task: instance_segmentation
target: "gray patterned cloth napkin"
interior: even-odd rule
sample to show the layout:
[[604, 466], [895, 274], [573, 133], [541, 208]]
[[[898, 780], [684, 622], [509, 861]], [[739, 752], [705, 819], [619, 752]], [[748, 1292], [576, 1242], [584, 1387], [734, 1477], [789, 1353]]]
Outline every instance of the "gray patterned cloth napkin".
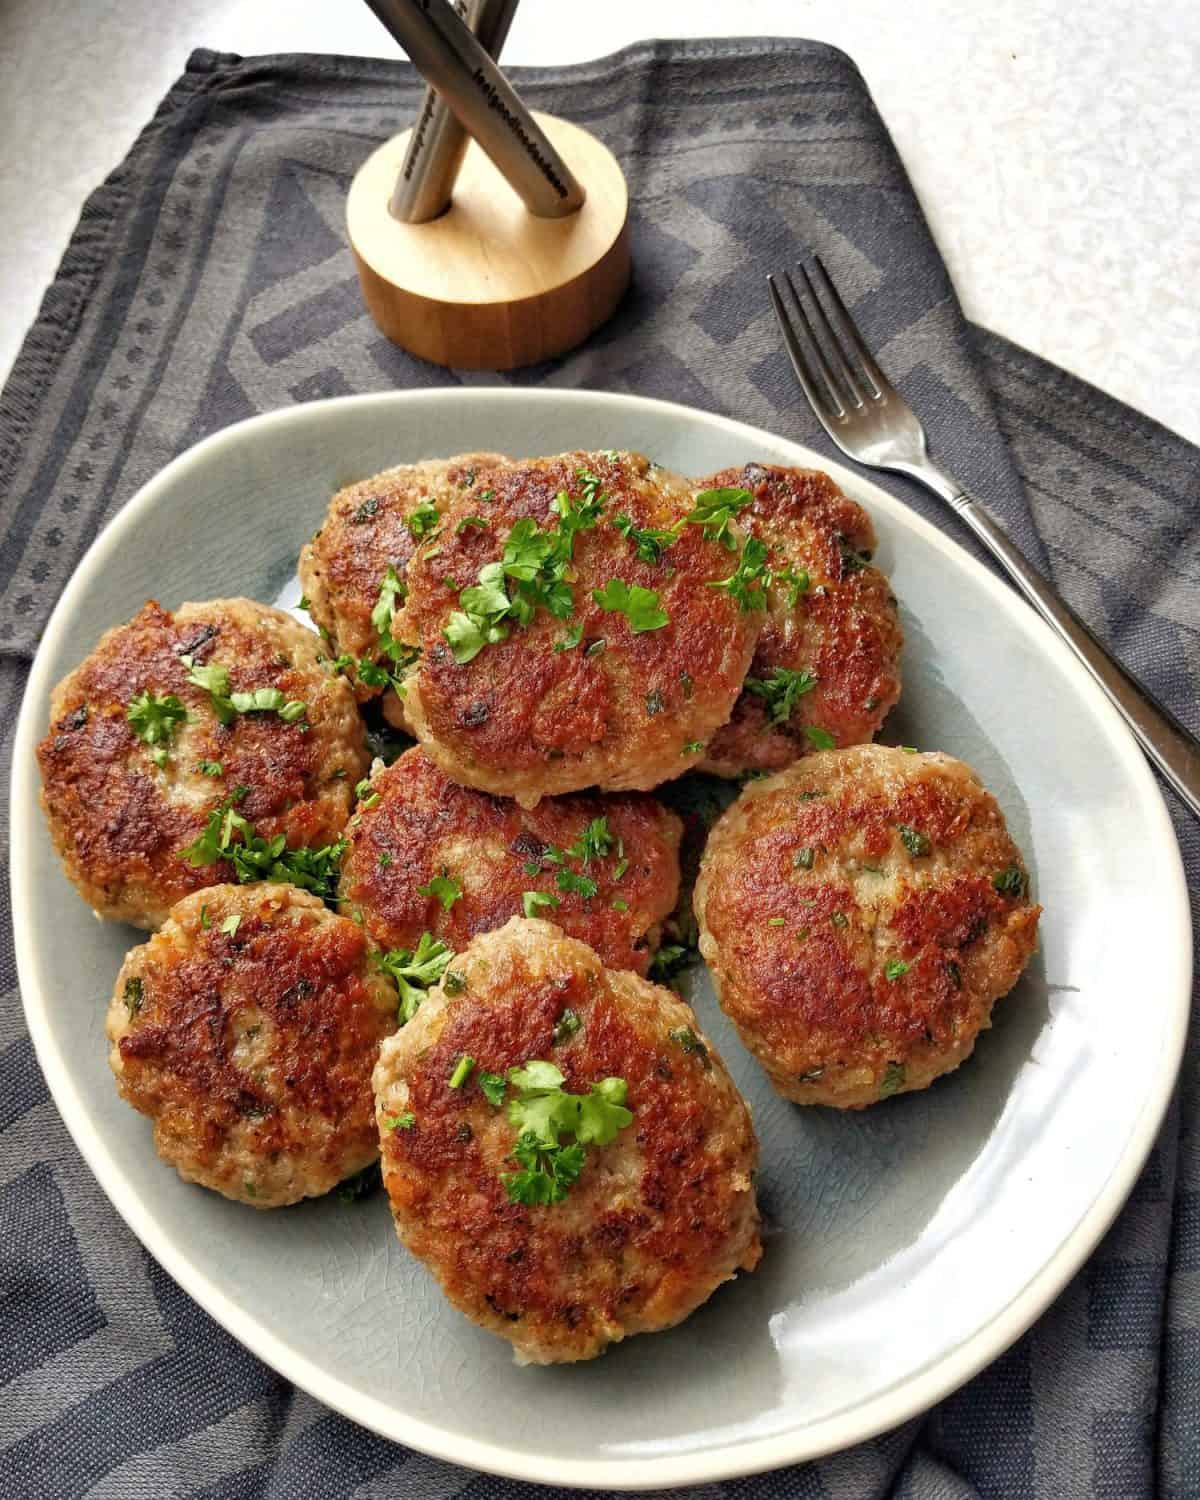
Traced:
[[[966, 484], [991, 501], [1073, 604], [1193, 729], [1200, 728], [1200, 452], [1162, 428], [963, 319], [896, 152], [853, 63], [832, 49], [808, 42], [648, 43], [583, 67], [516, 72], [533, 104], [569, 115], [605, 139], [623, 163], [631, 191], [635, 283], [613, 322], [567, 358], [505, 377], [443, 371], [410, 358], [383, 340], [364, 312], [342, 225], [346, 187], [369, 150], [412, 118], [420, 87], [408, 66], [347, 58], [195, 56], [122, 165], [91, 198], [0, 402], [0, 718], [4, 761], [30, 660], [61, 587], [98, 530], [157, 469], [197, 439], [239, 418], [327, 395], [448, 384], [590, 386], [664, 397], [735, 416], [831, 452], [792, 382], [764, 296], [763, 275], [812, 246], [834, 267], [884, 365], [929, 425], [934, 447]], [[22, 1022], [9, 921], [0, 940], [0, 1259], [0, 1492], [17, 1500], [303, 1497], [516, 1497], [536, 1490], [413, 1454], [359, 1429], [291, 1387], [228, 1337], [149, 1259], [110, 1208], [71, 1143], [47, 1093]], [[928, 1415], [864, 1447], [795, 1469], [704, 1488], [704, 1496], [1055, 1500], [1200, 1495], [1200, 1063], [1192, 1036], [1181, 1090], [1130, 1202], [1090, 1262], [1041, 1321], [996, 1364]], [[1200, 887], [1200, 829], [1173, 805], [1193, 891]], [[955, 524], [914, 487], [883, 482], [949, 531]]]

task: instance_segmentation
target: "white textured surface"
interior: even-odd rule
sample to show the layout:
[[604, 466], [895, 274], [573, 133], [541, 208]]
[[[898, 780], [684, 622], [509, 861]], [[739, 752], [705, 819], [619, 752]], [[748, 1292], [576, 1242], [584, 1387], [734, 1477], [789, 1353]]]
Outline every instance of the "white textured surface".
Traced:
[[[738, 0], [608, 0], [595, 5], [523, 0], [504, 56], [514, 63], [581, 61], [650, 35], [784, 34], [824, 39], [850, 52], [866, 76], [921, 198], [969, 316], [1084, 377], [1200, 442], [1195, 303], [1200, 273], [1200, 6], [1193, 0], [1094, 0], [1086, 6], [1056, 0], [913, 0]], [[88, 192], [118, 161], [196, 45], [239, 52], [314, 51], [399, 55], [367, 7], [344, 0], [196, 0], [0, 0], [0, 212], [1, 370], [7, 370]]]

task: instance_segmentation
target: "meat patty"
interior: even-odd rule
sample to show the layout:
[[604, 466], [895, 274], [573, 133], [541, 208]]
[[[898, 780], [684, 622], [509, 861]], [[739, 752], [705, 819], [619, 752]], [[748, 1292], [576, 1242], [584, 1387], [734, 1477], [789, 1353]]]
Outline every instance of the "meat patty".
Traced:
[[578, 452], [477, 469], [475, 486], [459, 495], [434, 541], [421, 543], [408, 565], [408, 599], [395, 627], [400, 638], [421, 649], [421, 659], [406, 683], [406, 711], [415, 734], [453, 780], [534, 806], [541, 797], [597, 786], [602, 790], [649, 789], [693, 766], [736, 700], [763, 618], [761, 589], [740, 570], [741, 539], [735, 524], [693, 524], [694, 496], [688, 483], [637, 454]]
[[457, 785], [417, 746], [375, 773], [350, 825], [340, 888], [343, 911], [360, 916], [371, 939], [383, 949], [414, 949], [426, 930], [457, 951], [479, 933], [498, 928], [526, 907], [592, 947], [606, 964], [645, 973], [659, 941], [660, 926], [678, 900], [681, 822], [652, 798], [642, 795], [578, 795], [542, 800], [534, 810], [522, 811], [517, 804]]
[[[591, 1358], [628, 1335], [665, 1329], [681, 1321], [740, 1269], [752, 1270], [761, 1254], [753, 1178], [759, 1154], [747, 1107], [690, 1009], [679, 997], [628, 972], [607, 970], [593, 951], [545, 922], [517, 919], [474, 940], [455, 965], [461, 980], [431, 992], [414, 1019], [384, 1044], [374, 1076], [385, 1181], [400, 1238], [436, 1275], [450, 1301], [469, 1318], [512, 1342], [518, 1362], [547, 1364]], [[550, 1128], [558, 1143], [540, 1147], [536, 1134], [574, 1105], [558, 1091], [589, 1098], [590, 1124], [606, 1123], [613, 1138], [577, 1149], [580, 1137]], [[528, 1075], [511, 1075], [533, 1061], [544, 1085], [560, 1075], [560, 1089], [530, 1096]], [[606, 1097], [631, 1112], [627, 1124], [609, 1114]]]
[[749, 785], [713, 828], [694, 893], [702, 949], [722, 1005], [780, 1093], [798, 1102], [858, 1108], [895, 1093], [924, 1088], [968, 1057], [997, 1000], [1013, 987], [1034, 950], [1040, 909], [1029, 897], [1027, 871], [998, 806], [969, 767], [947, 755], [863, 746], [808, 756], [774, 777]]
[[395, 1027], [397, 999], [392, 983], [370, 964], [366, 939], [357, 925], [328, 911], [316, 897], [289, 885], [215, 886], [179, 901], [159, 932], [129, 953], [118, 976], [107, 1018], [111, 1063], [122, 1097], [153, 1121], [157, 1152], [186, 1179], [260, 1209], [280, 1206], [326, 1192], [376, 1159], [378, 1149], [370, 1082], [380, 1043]]
[[322, 662], [321, 640], [282, 612], [243, 598], [184, 604], [173, 615], [151, 600], [129, 623], [108, 631], [88, 658], [59, 684], [52, 697], [50, 730], [39, 747], [43, 806], [66, 873], [98, 914], [151, 929], [161, 924], [172, 904], [190, 891], [235, 877], [227, 861], [195, 865], [182, 855], [202, 834], [214, 809], [232, 807], [265, 839], [283, 835], [288, 847], [323, 846], [337, 840], [350, 814], [354, 786], [370, 764], [352, 690]]
[[[452, 496], [471, 488], [476, 465], [504, 461], [499, 454], [479, 454], [398, 466], [344, 488], [332, 497], [324, 523], [300, 553], [299, 574], [311, 617], [328, 639], [335, 656], [353, 658], [344, 666], [360, 703], [385, 693], [385, 714], [398, 728], [406, 727], [401, 701], [389, 685], [389, 678], [404, 670], [391, 646], [391, 629], [381, 632], [375, 615], [391, 569], [402, 588], [408, 563], [419, 540], [435, 532]], [[385, 614], [391, 599], [384, 597]]]
[[870, 561], [877, 542], [867, 513], [821, 471], [752, 464], [719, 472], [698, 483], [704, 488], [738, 489], [748, 502], [736, 513], [739, 526], [768, 546], [773, 579], [766, 618], [744, 686], [729, 721], [710, 740], [701, 768], [726, 777], [779, 769], [812, 750], [870, 742], [901, 693], [898, 660], [903, 638], [888, 578]]

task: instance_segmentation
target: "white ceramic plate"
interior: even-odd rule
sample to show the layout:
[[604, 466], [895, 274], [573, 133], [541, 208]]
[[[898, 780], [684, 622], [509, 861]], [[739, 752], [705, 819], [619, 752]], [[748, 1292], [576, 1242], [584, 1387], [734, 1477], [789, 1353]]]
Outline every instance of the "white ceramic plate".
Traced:
[[[937, 1400], [999, 1354], [1052, 1300], [1098, 1240], [1130, 1189], [1160, 1123], [1182, 1056], [1192, 945], [1180, 859], [1162, 800], [1134, 742], [1064, 648], [1017, 598], [946, 538], [866, 480], [790, 442], [665, 402], [583, 392], [479, 389], [390, 394], [301, 405], [229, 428], [180, 457], [134, 497], [91, 549], [52, 616], [32, 673], [15, 750], [12, 864], [17, 951], [26, 1011], [41, 1063], [64, 1119], [112, 1202], [154, 1256], [226, 1328], [279, 1371], [333, 1407], [385, 1435], [450, 1460], [532, 1480], [606, 1488], [646, 1488], [724, 1478], [812, 1457], [887, 1429]], [[497, 447], [518, 455], [612, 446], [635, 448], [691, 475], [754, 459], [824, 467], [871, 511], [905, 616], [905, 697], [884, 738], [947, 751], [971, 762], [998, 796], [1045, 907], [1041, 952], [966, 1066], [931, 1089], [852, 1114], [798, 1109], [773, 1096], [697, 977], [692, 997], [753, 1107], [764, 1151], [760, 1195], [770, 1229], [761, 1269], [727, 1287], [677, 1331], [632, 1340], [584, 1367], [515, 1370], [506, 1345], [448, 1308], [425, 1271], [398, 1246], [381, 1197], [353, 1207], [333, 1199], [261, 1215], [183, 1183], [154, 1156], [148, 1123], [116, 1098], [101, 1027], [108, 986], [135, 933], [96, 922], [64, 880], [39, 817], [34, 753], [54, 681], [151, 594], [167, 605], [221, 595], [278, 598], [333, 489], [398, 461]]]

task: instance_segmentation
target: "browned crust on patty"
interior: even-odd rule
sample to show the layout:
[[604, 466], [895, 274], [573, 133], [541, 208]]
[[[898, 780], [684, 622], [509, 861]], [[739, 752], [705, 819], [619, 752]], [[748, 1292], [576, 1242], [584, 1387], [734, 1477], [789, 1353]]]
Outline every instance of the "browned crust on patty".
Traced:
[[[417, 736], [453, 779], [533, 805], [539, 797], [595, 785], [607, 790], [648, 789], [696, 764], [695, 743], [704, 743], [731, 712], [761, 624], [761, 612], [741, 610], [726, 593], [706, 586], [733, 573], [735, 556], [689, 524], [658, 564], [638, 560], [634, 546], [610, 522], [624, 514], [639, 528], [670, 528], [692, 509], [692, 490], [687, 482], [637, 455], [578, 452], [479, 470], [475, 489], [456, 502], [434, 544], [420, 547], [408, 566], [408, 601], [396, 630], [423, 650], [420, 664], [407, 683], [406, 711]], [[442, 634], [463, 589], [476, 584], [481, 567], [500, 558], [510, 529], [523, 517], [553, 529], [559, 521], [551, 506], [561, 490], [579, 500], [582, 470], [598, 477], [605, 502], [601, 523], [578, 534], [574, 552], [572, 621], [583, 629], [580, 647], [558, 651], [569, 625], [540, 609], [529, 626], [519, 627], [463, 665], [456, 662]], [[603, 611], [592, 596], [614, 578], [655, 591], [670, 620], [663, 628], [635, 634], [623, 614]], [[472, 512], [486, 518], [486, 528], [456, 528]]]
[[389, 981], [370, 967], [366, 938], [357, 925], [326, 910], [318, 898], [292, 887], [256, 884], [214, 887], [180, 901], [161, 931], [128, 955], [117, 979], [108, 1021], [112, 1067], [124, 1099], [154, 1121], [156, 1149], [185, 1178], [257, 1207], [276, 1206], [327, 1190], [374, 1159], [378, 1148], [369, 1080], [381, 1039], [394, 1029], [396, 998]]
[[[859, 1108], [886, 1094], [921, 1088], [968, 1057], [997, 1000], [1014, 985], [1034, 949], [1040, 908], [1028, 898], [1026, 868], [995, 801], [965, 765], [946, 756], [868, 746], [810, 756], [776, 776], [749, 786], [713, 828], [694, 896], [702, 945], [722, 1005], [781, 1093], [798, 1101]], [[998, 891], [994, 878], [1009, 868], [1020, 872], [1022, 892]], [[928, 841], [928, 851], [914, 855], [904, 843], [905, 830]], [[888, 964], [907, 966], [889, 979]]]
[[[470, 454], [397, 466], [343, 488], [332, 497], [323, 525], [300, 552], [299, 575], [313, 621], [328, 634], [334, 655], [344, 654], [388, 665], [371, 618], [389, 566], [403, 579], [417, 542], [408, 524], [415, 510], [427, 501], [443, 512], [452, 499], [472, 486], [475, 469], [483, 463], [504, 462], [498, 454]], [[355, 673], [351, 678], [360, 703], [378, 695], [383, 689], [361, 682]], [[390, 716], [403, 729], [403, 717], [394, 699]]]
[[740, 694], [729, 721], [712, 737], [701, 768], [730, 778], [751, 770], [778, 770], [814, 748], [806, 730], [825, 730], [839, 747], [870, 741], [901, 694], [898, 662], [903, 636], [887, 576], [868, 561], [877, 544], [869, 516], [823, 472], [759, 464], [723, 470], [697, 483], [699, 488], [742, 487], [755, 498], [737, 517], [742, 529], [768, 545], [773, 572], [807, 572], [809, 584], [792, 605], [789, 589], [779, 582], [770, 589], [767, 615], [747, 677], [761, 681], [775, 668], [810, 671], [816, 675], [816, 688], [799, 698], [786, 722], [774, 723], [764, 699], [748, 689]]
[[[435, 990], [412, 1021], [383, 1050], [375, 1081], [381, 1126], [384, 1175], [401, 1239], [433, 1269], [449, 1299], [472, 1319], [513, 1342], [519, 1359], [545, 1363], [590, 1358], [621, 1337], [670, 1326], [684, 1318], [738, 1269], [752, 1269], [761, 1254], [752, 1180], [758, 1149], [746, 1107], [686, 1003], [630, 973], [605, 970], [594, 953], [545, 923], [517, 921], [475, 940], [465, 956], [466, 989], [454, 998]], [[502, 1110], [491, 1107], [477, 1084], [479, 1068], [500, 1074], [533, 1058], [551, 1059], [565, 1075], [567, 1090], [582, 1094], [603, 1077], [624, 1077], [635, 1121], [609, 1146], [590, 1148], [580, 1178], [561, 1203], [532, 1207], [510, 1201], [501, 1179], [517, 1133]], [[457, 1059], [466, 1053], [477, 1061], [476, 1075], [461, 1089], [446, 1085]], [[554, 1042], [555, 1027], [567, 1007], [575, 1011], [583, 1026], [564, 1042]], [[686, 1052], [669, 1032], [690, 1027], [701, 1047]], [[401, 1109], [414, 1114], [413, 1128], [392, 1130], [386, 1124]]]
[[[552, 896], [560, 905], [538, 913], [570, 935], [590, 945], [608, 965], [644, 974], [658, 942], [659, 925], [673, 910], [678, 898], [681, 825], [677, 817], [647, 795], [578, 795], [544, 800], [527, 812], [513, 802], [456, 785], [416, 746], [371, 779], [369, 797], [350, 824], [340, 889], [345, 910], [360, 913], [370, 938], [382, 948], [413, 948], [427, 930], [458, 951], [479, 933], [494, 930], [523, 912], [523, 893], [534, 890]], [[557, 861], [552, 850], [569, 850], [594, 819], [604, 818], [615, 845], [608, 855], [583, 864], [576, 856]], [[455, 879], [463, 893], [447, 911], [439, 898], [419, 891], [440, 874]], [[596, 881], [595, 896], [561, 889], [555, 878], [562, 871]]]
[[[267, 838], [283, 832], [290, 847], [325, 844], [337, 838], [349, 816], [353, 787], [369, 763], [350, 689], [317, 663], [320, 640], [281, 612], [244, 599], [183, 605], [174, 615], [150, 600], [130, 622], [107, 632], [90, 656], [58, 685], [52, 697], [50, 730], [38, 748], [44, 810], [66, 872], [98, 913], [138, 925], [156, 927], [174, 902], [192, 890], [233, 878], [227, 863], [194, 868], [179, 853], [202, 833], [209, 812], [239, 786], [249, 788], [238, 809]], [[227, 668], [234, 691], [270, 686], [308, 705], [304, 723], [287, 723], [275, 713], [238, 714], [227, 728], [217, 721], [208, 692], [189, 683], [183, 654], [200, 664], [218, 662]], [[190, 714], [171, 745], [167, 769], [159, 769], [125, 717], [131, 699], [146, 690], [178, 698]], [[196, 770], [201, 761], [218, 763], [224, 775], [209, 779]]]

